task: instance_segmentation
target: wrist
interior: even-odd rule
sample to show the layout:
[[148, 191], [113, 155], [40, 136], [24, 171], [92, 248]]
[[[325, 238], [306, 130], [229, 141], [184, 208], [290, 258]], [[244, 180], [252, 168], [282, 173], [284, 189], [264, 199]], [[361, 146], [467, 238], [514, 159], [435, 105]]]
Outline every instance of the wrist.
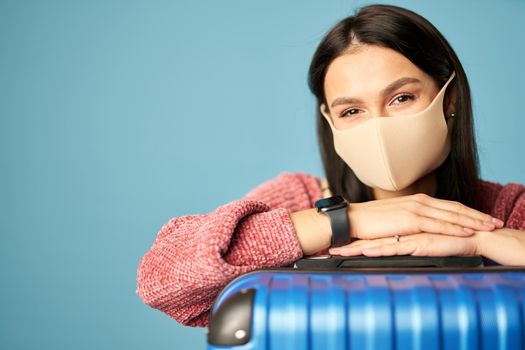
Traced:
[[474, 255], [485, 256], [486, 254], [486, 246], [488, 240], [490, 243], [490, 237], [492, 233], [493, 232], [485, 231], [476, 231], [474, 235], [471, 238], [473, 239], [474, 245]]
[[337, 247], [345, 245], [351, 242], [348, 212], [349, 204], [343, 197], [339, 195], [320, 199], [315, 202], [315, 207], [318, 213], [328, 218], [330, 223], [331, 240], [330, 247]]
[[313, 208], [295, 212], [290, 214], [291, 219], [296, 231], [296, 233], [304, 255], [310, 255], [327, 248], [330, 246], [331, 234], [329, 219], [322, 214], [317, 213], [317, 209]]
[[349, 203], [348, 206], [347, 211], [350, 229], [350, 230], [349, 234], [351, 239], [358, 239], [356, 232], [358, 232], [356, 229], [356, 225], [357, 217], [356, 219], [357, 213], [357, 209], [358, 203]]

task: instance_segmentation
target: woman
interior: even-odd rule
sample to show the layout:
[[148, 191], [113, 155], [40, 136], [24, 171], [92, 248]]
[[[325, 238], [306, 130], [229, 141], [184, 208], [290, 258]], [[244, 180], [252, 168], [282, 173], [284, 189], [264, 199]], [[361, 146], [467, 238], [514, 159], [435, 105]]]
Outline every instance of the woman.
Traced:
[[[184, 325], [205, 326], [215, 298], [225, 285], [238, 275], [255, 269], [290, 265], [302, 256], [327, 252], [343, 255], [401, 255], [438, 256], [478, 254], [499, 264], [525, 266], [525, 186], [512, 183], [503, 185], [479, 179], [476, 145], [474, 138], [470, 92], [465, 73], [456, 55], [446, 40], [428, 21], [413, 12], [394, 6], [372, 5], [341, 21], [324, 37], [314, 55], [309, 72], [309, 85], [318, 102], [317, 124], [320, 147], [326, 178], [322, 180], [306, 173], [283, 173], [252, 190], [241, 199], [230, 202], [207, 214], [191, 215], [173, 218], [161, 228], [152, 248], [143, 257], [139, 266], [137, 292], [145, 303], [166, 313]], [[333, 194], [341, 195], [346, 200], [336, 205], [342, 223], [332, 227], [331, 216], [315, 207], [334, 209], [320, 200]]]

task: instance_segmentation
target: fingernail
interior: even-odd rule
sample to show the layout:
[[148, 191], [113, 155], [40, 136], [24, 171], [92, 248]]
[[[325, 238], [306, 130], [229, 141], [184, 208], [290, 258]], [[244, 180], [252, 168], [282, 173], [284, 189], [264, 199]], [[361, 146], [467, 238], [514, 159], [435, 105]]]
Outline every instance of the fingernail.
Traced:
[[486, 228], [493, 229], [495, 228], [495, 225], [493, 223], [486, 221], [484, 222], [483, 223], [483, 224]]
[[473, 234], [474, 234], [474, 230], [471, 229], [466, 227], [463, 227], [463, 229], [466, 233]]
[[496, 218], [492, 218], [492, 222], [497, 226], [501, 228], [502, 227], [504, 226], [504, 222], [501, 220]]

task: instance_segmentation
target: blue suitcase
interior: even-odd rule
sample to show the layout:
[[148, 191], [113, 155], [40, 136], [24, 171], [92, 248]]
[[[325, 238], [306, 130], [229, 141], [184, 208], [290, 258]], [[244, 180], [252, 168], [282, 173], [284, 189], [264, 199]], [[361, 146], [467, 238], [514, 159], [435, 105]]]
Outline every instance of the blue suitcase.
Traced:
[[[397, 269], [379, 267], [377, 258], [372, 258], [372, 268], [363, 268], [363, 263], [353, 259], [302, 260], [302, 269], [259, 270], [242, 275], [230, 282], [215, 301], [208, 329], [208, 349], [220, 350], [233, 349], [311, 350], [352, 349], [525, 349], [525, 269], [506, 267], [474, 267], [477, 263], [471, 259], [465, 266], [455, 264], [452, 258], [438, 260], [437, 267], [429, 268], [424, 258], [414, 258], [408, 263], [401, 257], [391, 257], [388, 266], [398, 265]], [[351, 261], [345, 267], [340, 263]]]

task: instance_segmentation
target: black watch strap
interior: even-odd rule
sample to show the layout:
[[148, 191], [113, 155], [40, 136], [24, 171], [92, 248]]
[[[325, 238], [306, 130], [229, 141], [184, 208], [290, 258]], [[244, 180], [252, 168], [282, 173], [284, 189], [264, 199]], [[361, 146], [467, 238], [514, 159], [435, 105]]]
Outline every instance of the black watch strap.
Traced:
[[337, 247], [345, 245], [351, 242], [350, 233], [350, 228], [347, 209], [346, 207], [345, 207], [325, 212], [328, 216], [330, 220], [332, 232], [331, 247]]

